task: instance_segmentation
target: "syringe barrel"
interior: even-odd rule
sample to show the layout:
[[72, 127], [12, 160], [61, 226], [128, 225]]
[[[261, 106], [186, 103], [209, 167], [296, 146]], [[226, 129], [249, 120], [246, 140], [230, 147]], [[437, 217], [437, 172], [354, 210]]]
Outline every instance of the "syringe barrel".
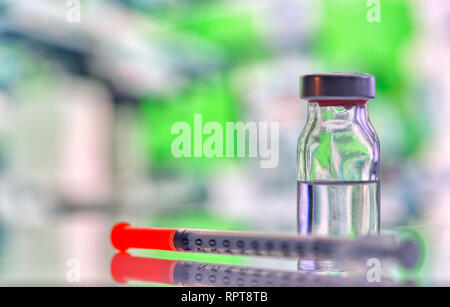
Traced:
[[289, 236], [277, 235], [265, 235], [252, 233], [228, 232], [222, 232], [202, 230], [178, 230], [174, 237], [174, 245], [177, 251], [216, 254], [228, 254], [258, 256], [264, 256], [298, 258], [310, 257], [317, 258], [363, 258], [368, 256], [391, 257], [395, 252], [398, 244], [390, 238], [386, 237], [367, 237], [363, 239], [352, 240], [319, 238], [294, 235]]

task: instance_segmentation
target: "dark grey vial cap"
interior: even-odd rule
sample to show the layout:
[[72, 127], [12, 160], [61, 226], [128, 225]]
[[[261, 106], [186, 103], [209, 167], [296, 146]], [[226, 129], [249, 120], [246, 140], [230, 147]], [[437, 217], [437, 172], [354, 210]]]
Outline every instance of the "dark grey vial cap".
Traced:
[[320, 74], [307, 74], [300, 77], [301, 98], [308, 100], [343, 100], [347, 99], [356, 100], [366, 100], [375, 98], [375, 79], [374, 75], [355, 73], [324, 73]]

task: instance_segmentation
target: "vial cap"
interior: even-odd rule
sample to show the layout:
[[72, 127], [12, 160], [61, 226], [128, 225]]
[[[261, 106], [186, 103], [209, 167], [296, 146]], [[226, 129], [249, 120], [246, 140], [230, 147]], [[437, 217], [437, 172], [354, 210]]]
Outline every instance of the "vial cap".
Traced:
[[375, 98], [375, 78], [373, 75], [357, 73], [322, 73], [318, 74], [307, 74], [300, 77], [301, 98], [308, 100], [367, 100]]

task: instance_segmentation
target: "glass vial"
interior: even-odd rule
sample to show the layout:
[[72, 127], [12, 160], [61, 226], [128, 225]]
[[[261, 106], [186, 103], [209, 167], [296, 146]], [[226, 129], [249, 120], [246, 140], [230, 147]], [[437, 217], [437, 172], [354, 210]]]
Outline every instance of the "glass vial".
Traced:
[[307, 74], [301, 77], [301, 98], [307, 100], [308, 115], [306, 124], [298, 139], [297, 160], [297, 178], [298, 182], [297, 203], [298, 232], [303, 235], [311, 235], [337, 237], [354, 237], [379, 233], [380, 225], [380, 168], [379, 163], [380, 151], [378, 137], [369, 119], [368, 100], [375, 98], [375, 77], [370, 75], [352, 73]]

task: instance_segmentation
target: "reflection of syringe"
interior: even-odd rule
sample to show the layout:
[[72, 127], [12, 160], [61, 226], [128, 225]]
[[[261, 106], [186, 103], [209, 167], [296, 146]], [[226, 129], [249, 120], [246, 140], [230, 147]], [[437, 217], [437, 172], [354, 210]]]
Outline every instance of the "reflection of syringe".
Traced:
[[310, 273], [304, 273], [264, 269], [258, 268], [188, 261], [183, 261], [137, 257], [131, 256], [125, 253], [118, 253], [113, 258], [111, 264], [111, 273], [115, 281], [121, 283], [125, 283], [129, 281], [138, 281], [173, 285], [194, 286], [244, 287], [266, 286], [275, 287], [322, 286], [392, 286], [396, 284], [390, 279], [384, 277], [381, 282], [371, 283], [367, 281], [365, 274], [349, 277], [329, 276]]
[[327, 259], [351, 261], [365, 260], [369, 258], [390, 259], [396, 260], [406, 267], [411, 268], [415, 267], [419, 261], [420, 253], [418, 245], [411, 239], [401, 244], [392, 236], [371, 236], [354, 239], [339, 239], [321, 238], [293, 235], [268, 234], [232, 231], [218, 231], [183, 229], [153, 228], [135, 228], [126, 223], [119, 223], [112, 228], [111, 237], [112, 245], [121, 252], [131, 248], [165, 250], [173, 251], [218, 254], [225, 254], [280, 257], [299, 258]]

